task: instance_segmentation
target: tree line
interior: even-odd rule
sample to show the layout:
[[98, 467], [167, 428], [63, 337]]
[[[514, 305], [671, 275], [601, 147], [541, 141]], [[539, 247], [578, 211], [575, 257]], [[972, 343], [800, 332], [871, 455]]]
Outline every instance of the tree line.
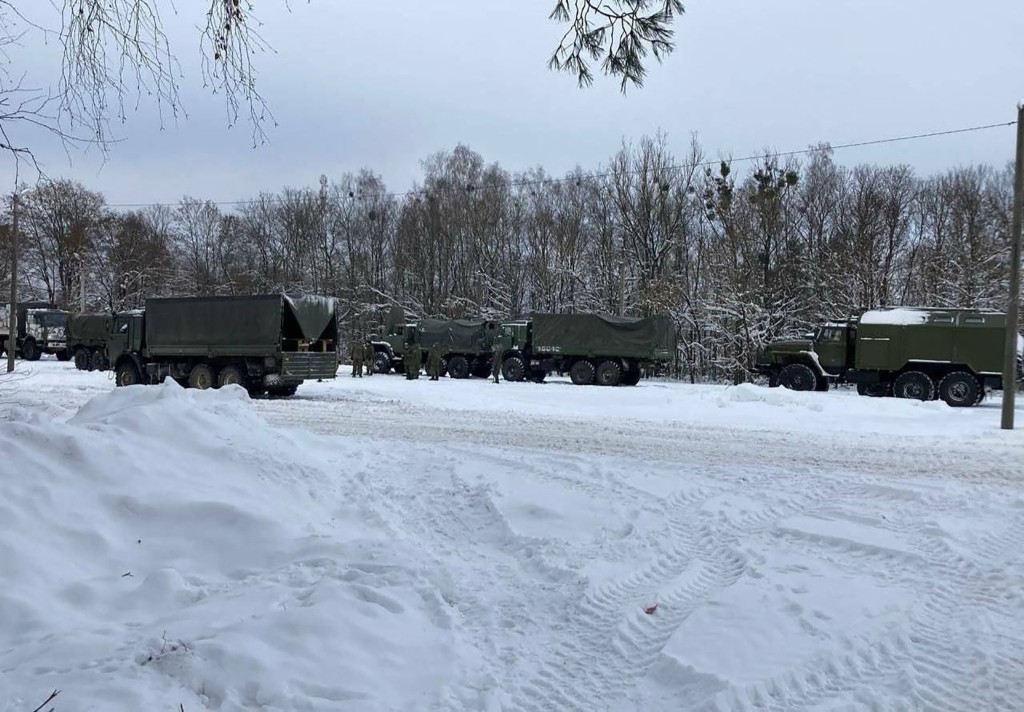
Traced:
[[[463, 145], [427, 158], [422, 181], [397, 195], [370, 169], [320, 182], [319, 186], [264, 193], [238, 205], [222, 207], [196, 196], [127, 213], [107, 206], [102, 195], [68, 179], [43, 182], [20, 191], [21, 299], [43, 299], [77, 311], [83, 275], [87, 311], [140, 308], [148, 296], [307, 292], [337, 296], [344, 340], [379, 330], [386, 311], [397, 304], [411, 317], [513, 317], [535, 312], [600, 312], [626, 315], [671, 314], [680, 336], [678, 375], [693, 380], [746, 380], [756, 352], [772, 339], [877, 306], [920, 305], [1005, 309], [1013, 190], [1011, 168], [980, 165], [955, 168], [938, 175], [918, 176], [909, 166], [837, 165], [828, 146], [819, 146], [802, 160], [766, 153], [750, 164], [708, 160], [695, 139], [682, 156], [673, 155], [663, 134], [625, 145], [600, 170], [553, 177], [541, 168], [514, 174]], [[0, 233], [1, 291], [9, 291], [10, 229]]]

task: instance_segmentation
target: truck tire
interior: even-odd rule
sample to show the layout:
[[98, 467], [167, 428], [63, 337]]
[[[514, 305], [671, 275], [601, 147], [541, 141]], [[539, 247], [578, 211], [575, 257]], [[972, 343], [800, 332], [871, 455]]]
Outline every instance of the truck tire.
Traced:
[[620, 364], [616, 361], [608, 359], [601, 362], [597, 367], [595, 373], [595, 381], [597, 385], [606, 386], [614, 386], [618, 385], [622, 377], [622, 370]]
[[228, 365], [221, 369], [217, 377], [217, 386], [221, 387], [229, 385], [233, 385], [246, 386], [246, 378], [245, 374], [241, 368], [235, 365]]
[[450, 376], [456, 379], [464, 379], [469, 377], [470, 373], [470, 365], [465, 356], [459, 355], [455, 355], [450, 358], [447, 363], [447, 369]]
[[36, 361], [40, 359], [41, 353], [34, 339], [28, 338], [23, 343], [21, 349], [22, 358], [29, 361]]
[[78, 347], [74, 353], [74, 362], [76, 369], [83, 371], [91, 370], [90, 368], [91, 354], [85, 347]]
[[189, 387], [201, 390], [208, 389], [214, 387], [217, 382], [213, 368], [208, 363], [198, 363], [190, 371], [188, 383]]
[[590, 385], [594, 383], [595, 377], [595, 368], [593, 363], [586, 359], [582, 359], [575, 362], [570, 369], [570, 377], [573, 383], [577, 385]]
[[375, 373], [380, 374], [387, 374], [391, 369], [391, 357], [385, 352], [379, 351], [374, 354], [373, 367]]
[[88, 370], [93, 371], [104, 371], [108, 369], [108, 362], [103, 350], [99, 349], [95, 349], [90, 353], [89, 360]]
[[121, 387], [136, 385], [141, 383], [141, 376], [138, 369], [134, 363], [130, 360], [124, 362], [117, 366], [115, 373], [115, 380], [116, 386]]
[[893, 384], [893, 392], [895, 397], [900, 398], [928, 401], [933, 399], [935, 394], [935, 385], [931, 378], [919, 371], [909, 371], [898, 375]]
[[947, 375], [940, 381], [938, 390], [940, 398], [948, 405], [952, 407], [972, 407], [978, 404], [983, 396], [984, 391], [977, 378], [968, 372], [958, 371]]
[[526, 366], [522, 357], [518, 355], [513, 355], [504, 359], [501, 368], [502, 375], [506, 381], [515, 382], [524, 380], [526, 373]]
[[811, 391], [816, 389], [817, 383], [817, 376], [810, 367], [804, 364], [789, 364], [783, 368], [779, 375], [779, 381], [782, 386], [791, 390], [798, 391]]
[[55, 355], [58, 361], [65, 362], [69, 361], [71, 358], [71, 352], [67, 349], [62, 349], [57, 351]]

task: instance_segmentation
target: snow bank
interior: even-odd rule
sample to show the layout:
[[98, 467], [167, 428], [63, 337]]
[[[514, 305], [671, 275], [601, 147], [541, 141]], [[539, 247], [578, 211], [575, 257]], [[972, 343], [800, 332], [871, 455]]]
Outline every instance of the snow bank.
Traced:
[[0, 710], [31, 710], [59, 687], [58, 710], [223, 709], [271, 708], [312, 710], [421, 708], [435, 701], [453, 665], [451, 626], [430, 563], [418, 549], [396, 542], [394, 533], [370, 505], [351, 463], [318, 440], [274, 430], [255, 414], [242, 389], [233, 387], [210, 393], [184, 390], [171, 381], [162, 386], [118, 389], [89, 401], [66, 425], [45, 421], [0, 424], [0, 449], [6, 456], [0, 479]]

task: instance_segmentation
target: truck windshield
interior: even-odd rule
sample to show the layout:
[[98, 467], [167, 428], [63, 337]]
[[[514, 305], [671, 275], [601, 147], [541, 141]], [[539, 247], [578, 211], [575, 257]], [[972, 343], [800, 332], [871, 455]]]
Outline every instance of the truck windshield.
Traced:
[[41, 313], [37, 313], [34, 315], [37, 322], [42, 326], [47, 328], [64, 327], [66, 326], [66, 314], [58, 312], [45, 312]]

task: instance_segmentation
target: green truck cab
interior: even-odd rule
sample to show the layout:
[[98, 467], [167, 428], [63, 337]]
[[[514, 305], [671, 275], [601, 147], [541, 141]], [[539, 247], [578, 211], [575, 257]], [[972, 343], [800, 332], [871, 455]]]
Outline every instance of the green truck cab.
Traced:
[[532, 380], [539, 382], [552, 372], [568, 373], [573, 383], [579, 385], [637, 385], [644, 369], [652, 371], [672, 363], [676, 355], [676, 335], [670, 319], [667, 315], [639, 318], [619, 317], [596, 314], [535, 314], [529, 319], [502, 323], [501, 334], [497, 342], [502, 355], [502, 373], [508, 381]]
[[337, 372], [337, 322], [333, 298], [311, 296], [297, 298], [278, 294], [240, 297], [150, 298], [143, 310], [114, 315], [105, 350], [114, 368], [117, 386], [159, 383], [170, 377], [185, 386], [202, 389], [233, 384], [244, 386], [251, 395], [266, 393], [276, 396], [291, 396], [303, 381], [309, 379], [334, 379]]
[[[860, 395], [887, 396], [925, 400], [940, 398], [953, 407], [973, 406], [981, 402], [987, 389], [1001, 389], [1006, 316], [998, 312], [970, 309], [904, 308], [869, 310], [857, 318], [824, 324], [804, 339], [775, 341], [759, 354], [754, 370], [768, 377], [770, 386], [780, 385], [795, 390], [827, 390], [830, 383], [855, 383]], [[1023, 339], [1018, 337], [1017, 379], [1024, 377]]]

